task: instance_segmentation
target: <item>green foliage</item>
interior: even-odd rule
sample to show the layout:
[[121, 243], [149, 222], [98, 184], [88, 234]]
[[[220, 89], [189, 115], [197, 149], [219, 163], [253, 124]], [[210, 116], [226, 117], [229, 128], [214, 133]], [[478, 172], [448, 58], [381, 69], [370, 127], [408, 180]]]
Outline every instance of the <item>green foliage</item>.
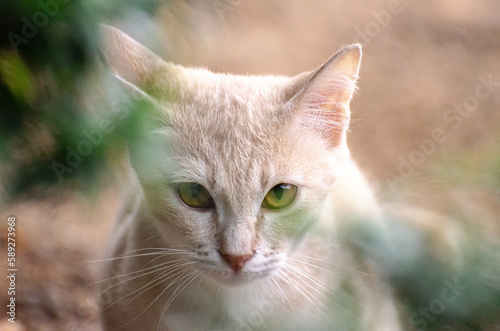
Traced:
[[[0, 3], [0, 33], [3, 37], [0, 42], [0, 98], [2, 106], [0, 114], [0, 154], [3, 185], [9, 197], [14, 198], [37, 189], [72, 187], [82, 189], [95, 187], [99, 172], [105, 165], [106, 151], [134, 133], [135, 124], [132, 120], [118, 121], [115, 128], [103, 135], [102, 142], [90, 146], [92, 150], [87, 156], [87, 133], [99, 130], [99, 118], [96, 113], [106, 114], [120, 95], [99, 94], [100, 102], [89, 105], [86, 100], [95, 98], [99, 91], [118, 90], [103, 74], [99, 67], [99, 23], [118, 18], [134, 11], [154, 12], [159, 5], [158, 1], [144, 1], [139, 3], [131, 1], [92, 1], [74, 0], [68, 1], [8, 1]], [[89, 92], [88, 86], [94, 87]]]
[[453, 237], [457, 245], [450, 251], [441, 252], [438, 246], [442, 244], [445, 248], [444, 238], [433, 244], [427, 229], [409, 225], [405, 219], [393, 218], [385, 229], [376, 228], [363, 220], [353, 219], [344, 231], [344, 242], [359, 251], [360, 255], [370, 257], [382, 274], [389, 280], [404, 311], [402, 325], [405, 329], [432, 330], [458, 329], [463, 330], [484, 330], [493, 328], [499, 323], [500, 309], [500, 258], [497, 253], [500, 247], [493, 241], [488, 241], [482, 232], [468, 226], [463, 227], [461, 235]]

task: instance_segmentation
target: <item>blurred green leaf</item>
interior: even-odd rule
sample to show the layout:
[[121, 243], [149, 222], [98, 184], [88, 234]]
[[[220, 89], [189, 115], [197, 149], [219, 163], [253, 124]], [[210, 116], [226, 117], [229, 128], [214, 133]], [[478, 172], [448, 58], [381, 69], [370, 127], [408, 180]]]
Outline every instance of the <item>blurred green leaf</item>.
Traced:
[[30, 76], [29, 71], [16, 53], [12, 52], [0, 52], [0, 76], [3, 82], [8, 88], [9, 90], [19, 101], [24, 102], [32, 98], [33, 89], [31, 85]]

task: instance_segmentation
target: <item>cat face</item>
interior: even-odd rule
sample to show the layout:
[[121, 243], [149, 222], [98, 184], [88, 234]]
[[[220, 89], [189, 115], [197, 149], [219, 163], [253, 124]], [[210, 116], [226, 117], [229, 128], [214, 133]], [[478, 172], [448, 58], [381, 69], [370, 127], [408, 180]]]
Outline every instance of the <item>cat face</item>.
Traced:
[[215, 282], [223, 284], [239, 284], [270, 275], [278, 270], [308, 231], [319, 219], [326, 199], [336, 179], [341, 173], [343, 163], [348, 154], [345, 137], [349, 115], [348, 104], [353, 92], [361, 54], [359, 46], [352, 46], [342, 51], [317, 70], [292, 78], [271, 76], [250, 77], [216, 74], [200, 69], [187, 69], [164, 62], [119, 31], [108, 27], [104, 28], [104, 56], [117, 75], [152, 98], [157, 108], [158, 125], [149, 134], [156, 147], [156, 162], [143, 164], [131, 154], [132, 162], [142, 185], [158, 238], [158, 245], [172, 248], [188, 246], [190, 253], [185, 258], [193, 261], [193, 267], [201, 269]]

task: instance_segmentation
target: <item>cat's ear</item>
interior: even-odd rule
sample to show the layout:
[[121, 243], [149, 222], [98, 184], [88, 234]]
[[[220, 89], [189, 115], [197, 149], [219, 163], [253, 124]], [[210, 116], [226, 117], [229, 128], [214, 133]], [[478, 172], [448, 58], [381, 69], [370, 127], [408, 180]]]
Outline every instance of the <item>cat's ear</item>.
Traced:
[[319, 68], [311, 73], [301, 75], [297, 77], [294, 83], [295, 87], [302, 85], [301, 89], [295, 96], [300, 114], [300, 125], [312, 128], [319, 131], [320, 134], [327, 139], [330, 146], [334, 147], [339, 145], [345, 141], [345, 137], [349, 122], [350, 114], [349, 104], [355, 90], [361, 58], [361, 46], [357, 44], [353, 44], [343, 49], [335, 55]]
[[116, 28], [102, 24], [101, 27], [101, 42], [100, 47], [103, 58], [117, 77], [138, 89], [150, 95], [161, 94], [163, 89], [173, 88], [175, 84], [174, 80], [181, 75], [182, 68], [164, 61], [147, 48]]

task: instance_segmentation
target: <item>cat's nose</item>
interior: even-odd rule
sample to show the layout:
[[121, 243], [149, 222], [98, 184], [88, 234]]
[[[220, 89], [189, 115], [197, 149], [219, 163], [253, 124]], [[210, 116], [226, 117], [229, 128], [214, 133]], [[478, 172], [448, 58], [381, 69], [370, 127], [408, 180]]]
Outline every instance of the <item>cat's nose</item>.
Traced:
[[255, 253], [253, 250], [251, 254], [242, 255], [238, 255], [226, 254], [219, 251], [219, 252], [222, 257], [227, 263], [234, 271], [235, 273], [242, 269], [245, 263], [252, 258]]

